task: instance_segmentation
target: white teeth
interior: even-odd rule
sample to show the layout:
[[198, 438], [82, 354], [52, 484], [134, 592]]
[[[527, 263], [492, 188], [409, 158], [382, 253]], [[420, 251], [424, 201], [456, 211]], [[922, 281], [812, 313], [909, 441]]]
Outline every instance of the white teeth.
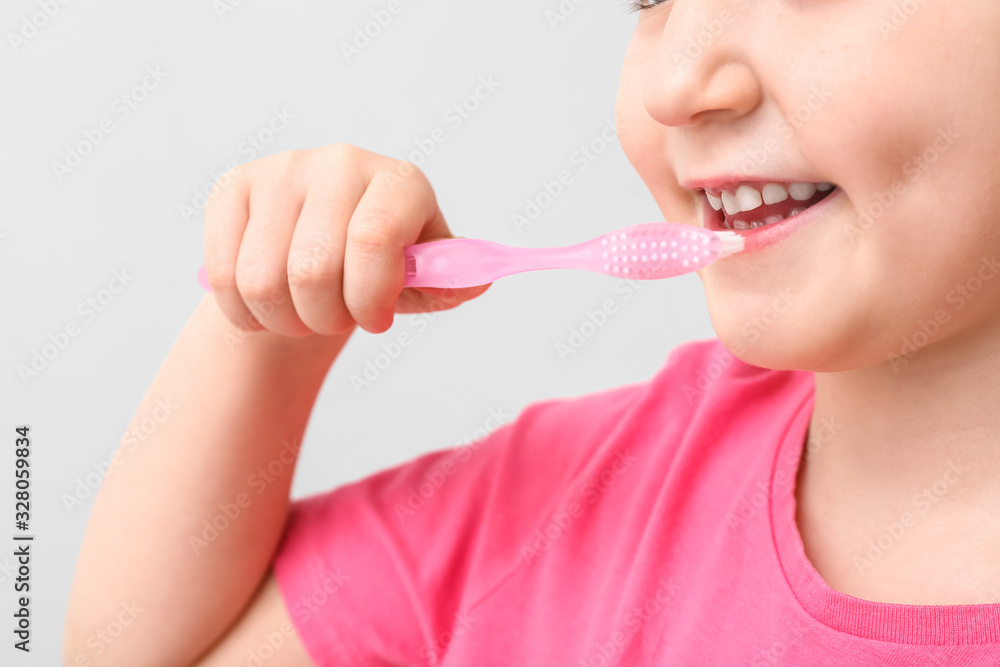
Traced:
[[723, 191], [722, 196], [722, 200], [727, 214], [734, 215], [742, 211], [741, 210], [738, 204], [735, 196], [728, 191]]
[[784, 201], [788, 198], [788, 191], [781, 185], [774, 183], [770, 183], [765, 185], [762, 191], [762, 197], [764, 204], [770, 205]]
[[762, 205], [762, 200], [761, 193], [753, 187], [745, 184], [739, 186], [735, 194], [735, 198], [741, 212], [754, 210]]
[[[769, 216], [762, 221], [758, 220], [750, 222], [742, 220], [734, 220], [732, 223], [732, 228], [742, 230], [756, 229], [765, 226], [779, 222], [785, 219], [785, 216], [776, 213], [775, 215]], [[800, 212], [806, 209], [803, 208], [796, 208], [793, 212]], [[793, 213], [789, 215], [795, 215]]]
[[[826, 182], [822, 183], [794, 183], [786, 186], [776, 183], [766, 183], [761, 191], [747, 184], [740, 185], [735, 191], [723, 190], [720, 197], [704, 191], [712, 208], [717, 211], [724, 209], [727, 216], [734, 216], [739, 213], [752, 211], [763, 205], [773, 205], [787, 200], [790, 196], [797, 201], [805, 201], [814, 197], [817, 191], [826, 192], [834, 188], [834, 184]], [[796, 207], [786, 216], [778, 214], [768, 216], [762, 220], [757, 220], [749, 222], [741, 220], [730, 221], [724, 220], [725, 228], [742, 230], [755, 229], [781, 221], [804, 211], [806, 207]]]
[[817, 185], [812, 183], [794, 183], [789, 186], [788, 191], [792, 198], [798, 201], [804, 201], [809, 199], [814, 196], [817, 190]]

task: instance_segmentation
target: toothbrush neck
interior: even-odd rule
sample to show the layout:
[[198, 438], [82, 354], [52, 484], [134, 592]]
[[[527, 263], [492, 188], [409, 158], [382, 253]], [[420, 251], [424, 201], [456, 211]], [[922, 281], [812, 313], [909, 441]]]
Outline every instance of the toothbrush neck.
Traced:
[[508, 256], [515, 259], [519, 264], [530, 270], [535, 270], [553, 268], [562, 268], [579, 269], [588, 267], [592, 252], [586, 246], [586, 242], [576, 245], [561, 247], [523, 248], [510, 248], [512, 252]]

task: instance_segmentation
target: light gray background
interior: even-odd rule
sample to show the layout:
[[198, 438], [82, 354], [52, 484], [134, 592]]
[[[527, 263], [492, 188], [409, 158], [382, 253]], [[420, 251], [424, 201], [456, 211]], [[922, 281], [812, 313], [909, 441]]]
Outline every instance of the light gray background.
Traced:
[[[0, 542], [12, 544], [14, 426], [28, 423], [33, 436], [33, 647], [30, 658], [11, 648], [13, 547], [0, 547], [1, 663], [56, 666], [69, 583], [94, 496], [69, 511], [63, 502], [115, 451], [144, 393], [203, 293], [195, 275], [203, 262], [201, 214], [186, 221], [179, 211], [231, 161], [244, 162], [241, 141], [265, 128], [276, 108], [295, 117], [258, 156], [342, 142], [403, 159], [438, 126], [447, 137], [420, 166], [428, 176], [454, 234], [525, 246], [568, 245], [629, 224], [661, 220], [658, 209], [616, 142], [581, 174], [573, 160], [579, 147], [596, 139], [612, 116], [620, 68], [636, 19], [621, 0], [585, 0], [554, 29], [545, 17], [560, 1], [476, 3], [453, 0], [400, 0], [402, 11], [349, 63], [340, 50], [386, 1], [311, 2], [176, 0], [166, 3], [66, 1], [39, 30], [16, 49], [9, 38], [42, 10], [39, 1], [7, 2], [0, 25], [0, 120], [4, 135], [0, 182], [0, 261], [4, 306], [0, 482]], [[357, 331], [328, 376], [309, 425], [293, 491], [295, 497], [322, 491], [426, 452], [466, 441], [486, 423], [490, 409], [514, 416], [528, 403], [551, 397], [577, 395], [650, 378], [677, 343], [713, 335], [697, 276], [646, 283], [626, 301], [611, 277], [572, 271], [526, 273], [500, 280], [480, 299], [439, 315], [422, 331], [404, 315], [383, 335]], [[531, 225], [518, 234], [510, 218], [563, 169], [573, 170], [573, 184]], [[620, 308], [577, 353], [563, 361], [554, 348], [609, 297]], [[349, 380], [404, 330], [414, 342], [359, 396]], [[115, 129], [60, 182], [52, 166], [106, 117]], [[443, 121], [445, 111], [474, 92], [479, 76], [493, 77], [501, 86], [456, 130]], [[39, 374], [24, 383], [17, 370], [71, 321], [81, 329]], [[141, 82], [147, 67], [159, 68], [167, 77], [123, 120], [111, 107], [114, 100]], [[124, 269], [135, 278], [89, 323], [76, 308]]]

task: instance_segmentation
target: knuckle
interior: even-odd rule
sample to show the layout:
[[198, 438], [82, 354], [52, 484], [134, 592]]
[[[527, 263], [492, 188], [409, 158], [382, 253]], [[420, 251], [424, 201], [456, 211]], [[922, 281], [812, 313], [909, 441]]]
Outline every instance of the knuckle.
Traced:
[[261, 303], [276, 300], [276, 294], [280, 293], [284, 280], [284, 275], [279, 276], [278, 272], [264, 268], [245, 268], [238, 264], [236, 272], [236, 283], [238, 291], [247, 303]]
[[298, 150], [291, 150], [282, 152], [271, 156], [272, 162], [272, 167], [268, 175], [268, 179], [273, 186], [283, 190], [296, 181], [298, 175], [302, 170], [305, 160], [304, 151]]
[[308, 159], [308, 151], [301, 149], [294, 149], [277, 153], [275, 156], [277, 162], [286, 172], [290, 172], [294, 171]]
[[402, 190], [402, 195], [413, 199], [418, 207], [422, 209], [428, 209], [436, 206], [436, 196], [428, 177], [417, 167], [411, 162], [397, 162], [395, 169], [383, 171], [380, 175], [388, 184], [391, 191]]
[[404, 178], [415, 181], [427, 180], [425, 174], [413, 163], [407, 160], [399, 160], [395, 166], [395, 171]]
[[338, 142], [323, 147], [318, 151], [324, 160], [343, 163], [353, 163], [360, 159], [363, 152], [360, 148], [346, 143]]
[[422, 192], [430, 190], [430, 183], [426, 176], [416, 165], [408, 161], [394, 161], [392, 168], [383, 168], [378, 175], [389, 184], [391, 190], [395, 191], [401, 188], [405, 191], [411, 191]]
[[287, 270], [290, 287], [315, 288], [329, 286], [340, 276], [340, 267], [332, 261], [332, 255], [320, 246], [313, 250], [299, 250], [290, 252]]
[[210, 256], [205, 259], [205, 269], [208, 280], [214, 291], [228, 290], [236, 286], [235, 267], [231, 262], [222, 260], [216, 257]]
[[411, 162], [407, 161], [403, 161], [402, 166], [408, 173], [407, 178], [413, 180], [417, 185], [430, 187], [430, 183], [428, 178], [424, 172], [417, 166]]
[[251, 187], [256, 190], [261, 189], [265, 190], [287, 188], [295, 182], [297, 176], [300, 172], [305, 160], [304, 150], [290, 150], [257, 159], [251, 163], [251, 170], [253, 177]]
[[349, 244], [365, 252], [381, 253], [395, 246], [398, 238], [398, 227], [395, 221], [395, 213], [387, 209], [373, 208], [356, 215], [349, 224], [347, 232], [347, 239]]
[[279, 171], [287, 169], [299, 163], [306, 151], [294, 149], [279, 152], [262, 158], [258, 161], [261, 165], [265, 165]]

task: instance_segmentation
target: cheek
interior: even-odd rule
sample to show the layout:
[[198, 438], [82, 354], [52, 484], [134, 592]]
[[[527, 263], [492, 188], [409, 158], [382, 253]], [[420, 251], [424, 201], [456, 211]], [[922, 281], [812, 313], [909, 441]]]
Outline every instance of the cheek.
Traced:
[[662, 144], [663, 128], [658, 129], [650, 120], [644, 109], [640, 71], [636, 52], [638, 48], [634, 39], [626, 55], [618, 88], [615, 110], [616, 126], [620, 144], [624, 153], [633, 167], [645, 181], [647, 174], [664, 166], [662, 153], [657, 153]]
[[[823, 122], [839, 121], [835, 135], [842, 143], [839, 150], [821, 133], [812, 136], [820, 149], [841, 157], [837, 172], [849, 175], [844, 181], [857, 214], [843, 223], [860, 232], [850, 240], [846, 234], [842, 251], [851, 261], [856, 277], [848, 278], [858, 292], [866, 288], [876, 294], [865, 300], [872, 310], [869, 348], [898, 353], [916, 337], [919, 345], [942, 342], [978, 326], [995, 324], [1000, 314], [1000, 299], [988, 264], [1000, 248], [998, 168], [1000, 161], [1000, 133], [993, 109], [977, 102], [1000, 98], [1000, 52], [992, 38], [981, 42], [986, 15], [955, 16], [951, 6], [928, 4], [903, 28], [871, 49], [877, 75], [859, 80], [852, 96], [830, 107], [838, 112]], [[991, 8], [988, 15], [998, 29], [1000, 13]]]
[[[760, 264], [744, 274], [711, 267], [703, 273], [712, 321], [721, 339], [740, 357], [757, 365], [831, 372], [886, 362], [890, 357], [1000, 322], [1000, 154], [1000, 127], [993, 112], [1000, 97], [1000, 48], [991, 40], [978, 44], [975, 36], [991, 32], [970, 24], [990, 21], [1000, 29], [1000, 13], [990, 5], [986, 15], [952, 19], [949, 6], [928, 5], [891, 39], [859, 32], [851, 49], [818, 48], [815, 62], [782, 67], [776, 61], [761, 71], [782, 72], [783, 83], [769, 89], [789, 92], [777, 101], [790, 124], [796, 147], [818, 173], [842, 186], [848, 199], [825, 235], [816, 234], [799, 257], [786, 256], [780, 264]], [[784, 289], [796, 295], [798, 305], [780, 314], [774, 303]]]
[[675, 165], [679, 163], [671, 151], [675, 149], [668, 140], [669, 129], [652, 119], [643, 102], [641, 67], [636, 64], [637, 58], [629, 52], [624, 66], [617, 93], [615, 112], [618, 137], [623, 152], [655, 201], [665, 220], [679, 223], [698, 224], [700, 220], [700, 202], [679, 185]]

